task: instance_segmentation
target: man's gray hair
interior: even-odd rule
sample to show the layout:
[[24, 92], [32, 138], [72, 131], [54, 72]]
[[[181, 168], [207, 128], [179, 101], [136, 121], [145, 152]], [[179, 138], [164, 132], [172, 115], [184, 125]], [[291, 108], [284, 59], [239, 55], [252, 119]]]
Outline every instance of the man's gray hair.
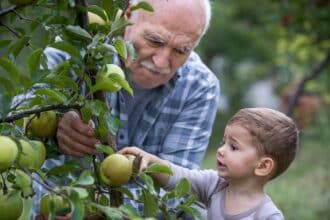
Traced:
[[[211, 15], [212, 14], [211, 9], [211, 5], [210, 0], [203, 0], [204, 7], [205, 13], [205, 25], [201, 36], [203, 36], [207, 31], [210, 25]], [[136, 4], [141, 1], [143, 0], [130, 0], [131, 4]]]

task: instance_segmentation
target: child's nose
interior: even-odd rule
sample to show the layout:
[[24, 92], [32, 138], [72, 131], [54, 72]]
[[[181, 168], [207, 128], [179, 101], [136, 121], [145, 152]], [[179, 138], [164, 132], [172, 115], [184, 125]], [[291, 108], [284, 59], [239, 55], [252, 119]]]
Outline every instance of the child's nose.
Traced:
[[224, 156], [224, 151], [223, 146], [221, 147], [219, 147], [217, 151], [217, 154], [220, 156]]

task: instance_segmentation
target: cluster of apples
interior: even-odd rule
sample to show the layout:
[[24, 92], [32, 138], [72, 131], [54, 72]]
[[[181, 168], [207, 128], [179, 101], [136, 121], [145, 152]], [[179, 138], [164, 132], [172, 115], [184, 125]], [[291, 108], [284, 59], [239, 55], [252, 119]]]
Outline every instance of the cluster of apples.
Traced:
[[[21, 146], [21, 152], [19, 152], [17, 144], [14, 140], [7, 136], [0, 136], [0, 148], [1, 152], [0, 157], [0, 172], [4, 171], [11, 167], [17, 158], [19, 166], [34, 170], [40, 169], [46, 157], [46, 149], [42, 141], [36, 140], [20, 139], [19, 142]], [[57, 118], [56, 111], [50, 111], [43, 112], [37, 115], [33, 115], [29, 117], [24, 119], [24, 123], [25, 129], [29, 132], [34, 136], [42, 138], [54, 136], [57, 125]]]
[[[37, 170], [41, 168], [46, 158], [46, 149], [44, 143], [38, 140], [30, 140], [27, 138], [22, 138], [16, 141], [8, 136], [0, 135], [0, 175], [9, 169], [13, 167], [15, 178], [22, 182], [19, 184], [22, 186], [31, 187], [32, 183], [31, 178], [26, 173], [16, 167], [22, 167], [31, 170]], [[33, 115], [24, 119], [24, 123], [28, 132], [30, 132], [35, 137], [44, 138], [53, 136], [57, 126], [57, 116], [55, 111], [46, 111], [37, 115]], [[22, 211], [22, 202], [21, 195], [16, 191], [12, 189], [10, 182], [5, 183], [9, 189], [6, 193], [4, 189], [0, 189], [0, 207], [1, 219], [7, 220], [16, 219], [19, 217]], [[1, 188], [5, 185], [1, 184]]]

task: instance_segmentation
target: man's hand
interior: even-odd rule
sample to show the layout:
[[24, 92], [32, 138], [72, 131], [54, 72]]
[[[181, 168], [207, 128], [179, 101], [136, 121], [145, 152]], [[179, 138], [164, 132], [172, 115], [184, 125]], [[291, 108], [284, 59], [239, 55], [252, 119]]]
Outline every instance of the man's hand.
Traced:
[[63, 117], [59, 121], [56, 135], [59, 147], [61, 151], [65, 154], [78, 157], [82, 157], [86, 154], [96, 154], [97, 152], [94, 145], [101, 142], [94, 137], [94, 130], [92, 126], [92, 123], [86, 124], [82, 121], [78, 113], [72, 111], [69, 112], [65, 113]]

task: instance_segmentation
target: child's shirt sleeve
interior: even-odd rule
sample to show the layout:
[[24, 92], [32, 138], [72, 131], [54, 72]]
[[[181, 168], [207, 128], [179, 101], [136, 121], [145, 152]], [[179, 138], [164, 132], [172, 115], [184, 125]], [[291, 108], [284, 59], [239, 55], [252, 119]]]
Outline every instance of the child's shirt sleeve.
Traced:
[[196, 195], [198, 200], [208, 206], [208, 202], [213, 193], [218, 190], [220, 185], [226, 184], [224, 179], [220, 178], [215, 170], [193, 170], [175, 165], [176, 164], [171, 164], [171, 168], [173, 172], [173, 176], [170, 176], [169, 180], [167, 184], [164, 188], [166, 190], [170, 190], [174, 188], [179, 182], [183, 178], [187, 178], [190, 183], [190, 192]]

